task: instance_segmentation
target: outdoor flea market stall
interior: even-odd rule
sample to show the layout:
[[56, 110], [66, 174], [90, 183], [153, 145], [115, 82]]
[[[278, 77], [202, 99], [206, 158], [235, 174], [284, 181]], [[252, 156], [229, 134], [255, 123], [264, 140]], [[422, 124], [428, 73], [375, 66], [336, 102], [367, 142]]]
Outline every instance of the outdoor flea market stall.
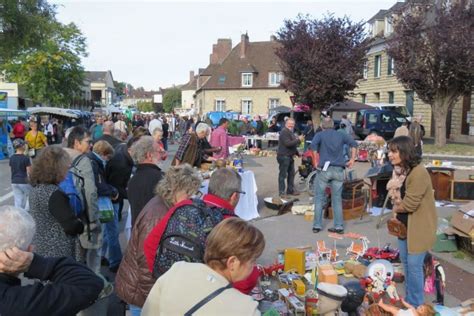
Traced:
[[12, 128], [11, 124], [8, 122], [11, 120], [17, 119], [21, 117], [27, 117], [31, 114], [28, 111], [9, 109], [0, 108], [0, 144], [1, 148], [0, 153], [0, 159], [4, 159], [7, 158], [13, 154], [13, 150], [12, 141], [10, 135]]

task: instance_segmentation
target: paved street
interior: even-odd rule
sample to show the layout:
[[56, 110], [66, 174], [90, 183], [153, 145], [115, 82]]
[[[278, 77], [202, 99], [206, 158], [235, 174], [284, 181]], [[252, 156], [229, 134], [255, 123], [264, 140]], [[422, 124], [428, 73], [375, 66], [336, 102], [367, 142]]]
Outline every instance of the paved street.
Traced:
[[[255, 225], [263, 231], [266, 237], [267, 245], [263, 254], [259, 260], [260, 264], [269, 264], [274, 262], [278, 249], [305, 245], [314, 246], [318, 239], [325, 240], [327, 245], [333, 245], [333, 239], [329, 238], [327, 232], [323, 231], [318, 234], [313, 234], [311, 230], [311, 222], [305, 221], [303, 216], [288, 214], [281, 216], [276, 216], [275, 212], [265, 207], [263, 201], [264, 197], [274, 196], [277, 192], [277, 183], [278, 167], [275, 157], [261, 157], [247, 156], [244, 167], [252, 170], [255, 174], [258, 189], [259, 209], [261, 217], [253, 221]], [[443, 261], [447, 276], [447, 288], [446, 305], [455, 306], [463, 300], [474, 296], [474, 291], [471, 286], [474, 282], [474, 262], [469, 259], [455, 259], [451, 253], [437, 254]], [[370, 241], [369, 246], [382, 246], [389, 242], [396, 247], [396, 240], [387, 234], [385, 226], [380, 229], [375, 228], [376, 218], [367, 215], [361, 220], [353, 220], [346, 223], [346, 231], [358, 233], [366, 235]], [[0, 176], [2, 180], [0, 186], [0, 205], [13, 203], [10, 185], [10, 173], [7, 160], [2, 160], [0, 164]], [[345, 258], [345, 250], [352, 240], [345, 239], [337, 242], [337, 247], [341, 258]], [[363, 176], [369, 167], [368, 163], [358, 162], [355, 167], [358, 177]], [[438, 208], [439, 217], [449, 217], [457, 208]], [[117, 315], [117, 311], [122, 309], [115, 297], [108, 315]], [[163, 170], [167, 170], [178, 145], [171, 145], [169, 159], [163, 165]], [[469, 174], [474, 173], [473, 171], [456, 171], [456, 179], [467, 179]], [[304, 193], [299, 198], [298, 204], [308, 204], [310, 200], [308, 194]], [[304, 186], [297, 174], [296, 181], [300, 190], [304, 190]], [[113, 281], [113, 276], [106, 271], [103, 272]], [[326, 221], [326, 229], [332, 226], [332, 223]], [[470, 163], [456, 162], [460, 165], [470, 165]], [[122, 235], [122, 243], [125, 247], [125, 241]]]

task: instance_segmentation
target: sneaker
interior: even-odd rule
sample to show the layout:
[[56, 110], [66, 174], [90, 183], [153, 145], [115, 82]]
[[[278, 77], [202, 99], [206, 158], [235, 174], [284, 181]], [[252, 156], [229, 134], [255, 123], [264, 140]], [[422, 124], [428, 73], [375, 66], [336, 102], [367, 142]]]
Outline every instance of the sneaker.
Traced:
[[321, 228], [317, 228], [313, 227], [312, 230], [313, 233], [319, 233], [321, 230]]
[[340, 234], [344, 234], [344, 229], [340, 228], [330, 228], [329, 227], [328, 232]]

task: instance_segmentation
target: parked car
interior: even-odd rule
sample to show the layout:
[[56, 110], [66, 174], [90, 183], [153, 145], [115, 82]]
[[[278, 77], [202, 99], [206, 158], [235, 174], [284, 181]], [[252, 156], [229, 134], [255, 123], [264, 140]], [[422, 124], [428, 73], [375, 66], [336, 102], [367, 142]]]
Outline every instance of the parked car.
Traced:
[[372, 132], [375, 132], [386, 139], [392, 138], [397, 128], [401, 126], [405, 122], [407, 122], [407, 117], [401, 113], [388, 109], [369, 109], [358, 111], [356, 115], [356, 121], [354, 125], [354, 132], [359, 138], [363, 139]]
[[[296, 112], [296, 111], [292, 114], [294, 114], [295, 124], [295, 132], [300, 133], [301, 133], [306, 129], [307, 125], [307, 121], [311, 119], [311, 113], [305, 112]], [[277, 118], [277, 124], [280, 128], [280, 129], [284, 127], [285, 121], [285, 117], [290, 117], [291, 113], [292, 112], [279, 112], [272, 115], [268, 118], [268, 122], [271, 122], [272, 118], [275, 117]]]
[[210, 123], [212, 128], [216, 128], [219, 124], [220, 119], [222, 118], [226, 118], [230, 121], [237, 120], [239, 120], [240, 114], [239, 112], [235, 112], [229, 111], [225, 112], [219, 111], [213, 111], [205, 114], [202, 120], [208, 123]]

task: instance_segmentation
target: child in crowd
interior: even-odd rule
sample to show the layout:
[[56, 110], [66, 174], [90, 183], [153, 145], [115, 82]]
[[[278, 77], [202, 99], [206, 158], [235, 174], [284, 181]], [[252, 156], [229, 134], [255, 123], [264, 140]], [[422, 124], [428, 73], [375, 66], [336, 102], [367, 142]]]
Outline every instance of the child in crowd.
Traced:
[[18, 138], [13, 141], [13, 146], [15, 150], [15, 154], [10, 157], [9, 163], [11, 170], [11, 177], [12, 189], [14, 196], [14, 200], [15, 206], [24, 210], [27, 210], [27, 204], [28, 198], [31, 188], [28, 178], [31, 168], [31, 163], [30, 158], [25, 155], [26, 145], [25, 141]]

